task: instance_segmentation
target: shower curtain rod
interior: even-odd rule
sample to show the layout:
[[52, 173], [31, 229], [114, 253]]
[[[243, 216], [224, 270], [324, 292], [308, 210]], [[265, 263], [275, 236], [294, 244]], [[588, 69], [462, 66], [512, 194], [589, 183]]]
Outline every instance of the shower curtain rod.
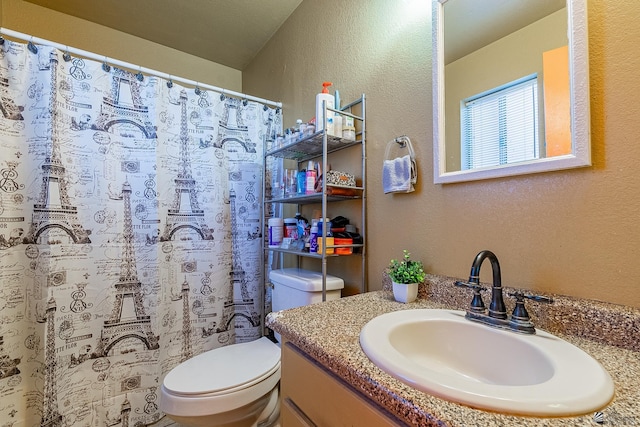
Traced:
[[115, 65], [134, 70], [138, 70], [143, 73], [165, 78], [172, 81], [176, 81], [191, 85], [201, 89], [206, 89], [221, 93], [226, 96], [232, 96], [237, 98], [255, 101], [264, 104], [282, 108], [282, 103], [253, 96], [191, 80], [155, 70], [111, 58], [81, 49], [72, 47], [15, 31], [6, 28], [0, 27], [0, 37], [4, 35], [38, 44], [51, 46], [65, 52], [71, 53], [99, 61], [106, 62], [110, 65]]

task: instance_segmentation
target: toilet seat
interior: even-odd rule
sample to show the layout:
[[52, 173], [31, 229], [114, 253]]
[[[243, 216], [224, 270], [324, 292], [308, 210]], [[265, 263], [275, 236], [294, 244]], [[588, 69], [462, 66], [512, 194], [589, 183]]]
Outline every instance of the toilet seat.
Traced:
[[261, 338], [250, 342], [231, 345], [205, 352], [186, 361], [177, 366], [167, 374], [164, 380], [164, 387], [173, 394], [186, 395], [195, 395], [227, 393], [250, 386], [270, 375], [278, 368], [280, 360], [280, 349], [266, 337]]
[[186, 361], [177, 366], [166, 375], [161, 388], [161, 410], [166, 413], [179, 415], [184, 414], [209, 413], [226, 411], [248, 404], [265, 395], [277, 385], [280, 379], [280, 348], [265, 337], [250, 342], [230, 345], [205, 352]]

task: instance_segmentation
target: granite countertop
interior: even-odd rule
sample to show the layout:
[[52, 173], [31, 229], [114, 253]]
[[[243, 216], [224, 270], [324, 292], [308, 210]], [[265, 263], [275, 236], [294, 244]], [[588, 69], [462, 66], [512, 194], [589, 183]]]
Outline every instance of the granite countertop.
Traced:
[[[448, 308], [459, 309], [456, 304], [437, 297], [437, 280], [432, 280], [431, 290], [421, 289], [418, 300], [408, 304], [396, 302], [389, 290], [376, 291], [324, 303], [311, 305], [269, 314], [267, 318], [267, 326], [278, 332], [326, 368], [353, 386], [360, 392], [407, 424], [417, 426], [559, 426], [597, 426], [592, 414], [574, 417], [560, 418], [525, 417], [501, 414], [474, 409], [438, 398], [415, 389], [390, 376], [372, 363], [363, 352], [359, 344], [359, 334], [362, 327], [371, 319], [387, 312], [420, 308]], [[552, 327], [556, 322], [545, 329], [581, 348], [601, 363], [613, 378], [615, 385], [615, 398], [603, 411], [605, 426], [640, 425], [640, 353], [635, 343], [627, 339], [623, 347], [613, 339], [613, 343], [599, 342], [584, 336], [589, 334], [567, 334]], [[640, 322], [640, 310], [630, 309], [620, 315], [632, 330], [622, 330], [620, 325], [610, 325], [605, 327], [618, 332], [620, 341], [630, 332], [637, 339]], [[583, 316], [584, 309], [593, 318], [593, 307], [586, 307], [583, 301], [574, 305], [572, 317]], [[594, 329], [586, 326], [585, 331]]]

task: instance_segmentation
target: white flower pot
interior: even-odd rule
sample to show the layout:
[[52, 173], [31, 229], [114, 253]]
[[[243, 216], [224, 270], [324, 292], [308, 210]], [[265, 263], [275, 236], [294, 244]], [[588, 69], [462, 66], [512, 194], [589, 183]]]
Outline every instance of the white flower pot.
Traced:
[[396, 301], [405, 303], [409, 303], [414, 301], [417, 297], [418, 287], [418, 283], [404, 284], [397, 283], [392, 281], [393, 290], [393, 294]]

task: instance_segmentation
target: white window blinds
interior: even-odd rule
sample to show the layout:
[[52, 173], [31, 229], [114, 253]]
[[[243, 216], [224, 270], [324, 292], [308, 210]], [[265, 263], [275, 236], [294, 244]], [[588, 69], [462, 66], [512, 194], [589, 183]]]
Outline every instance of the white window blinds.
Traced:
[[537, 76], [533, 75], [510, 83], [462, 102], [461, 110], [462, 123], [461, 136], [462, 170], [492, 166], [539, 158], [538, 125], [538, 93]]

